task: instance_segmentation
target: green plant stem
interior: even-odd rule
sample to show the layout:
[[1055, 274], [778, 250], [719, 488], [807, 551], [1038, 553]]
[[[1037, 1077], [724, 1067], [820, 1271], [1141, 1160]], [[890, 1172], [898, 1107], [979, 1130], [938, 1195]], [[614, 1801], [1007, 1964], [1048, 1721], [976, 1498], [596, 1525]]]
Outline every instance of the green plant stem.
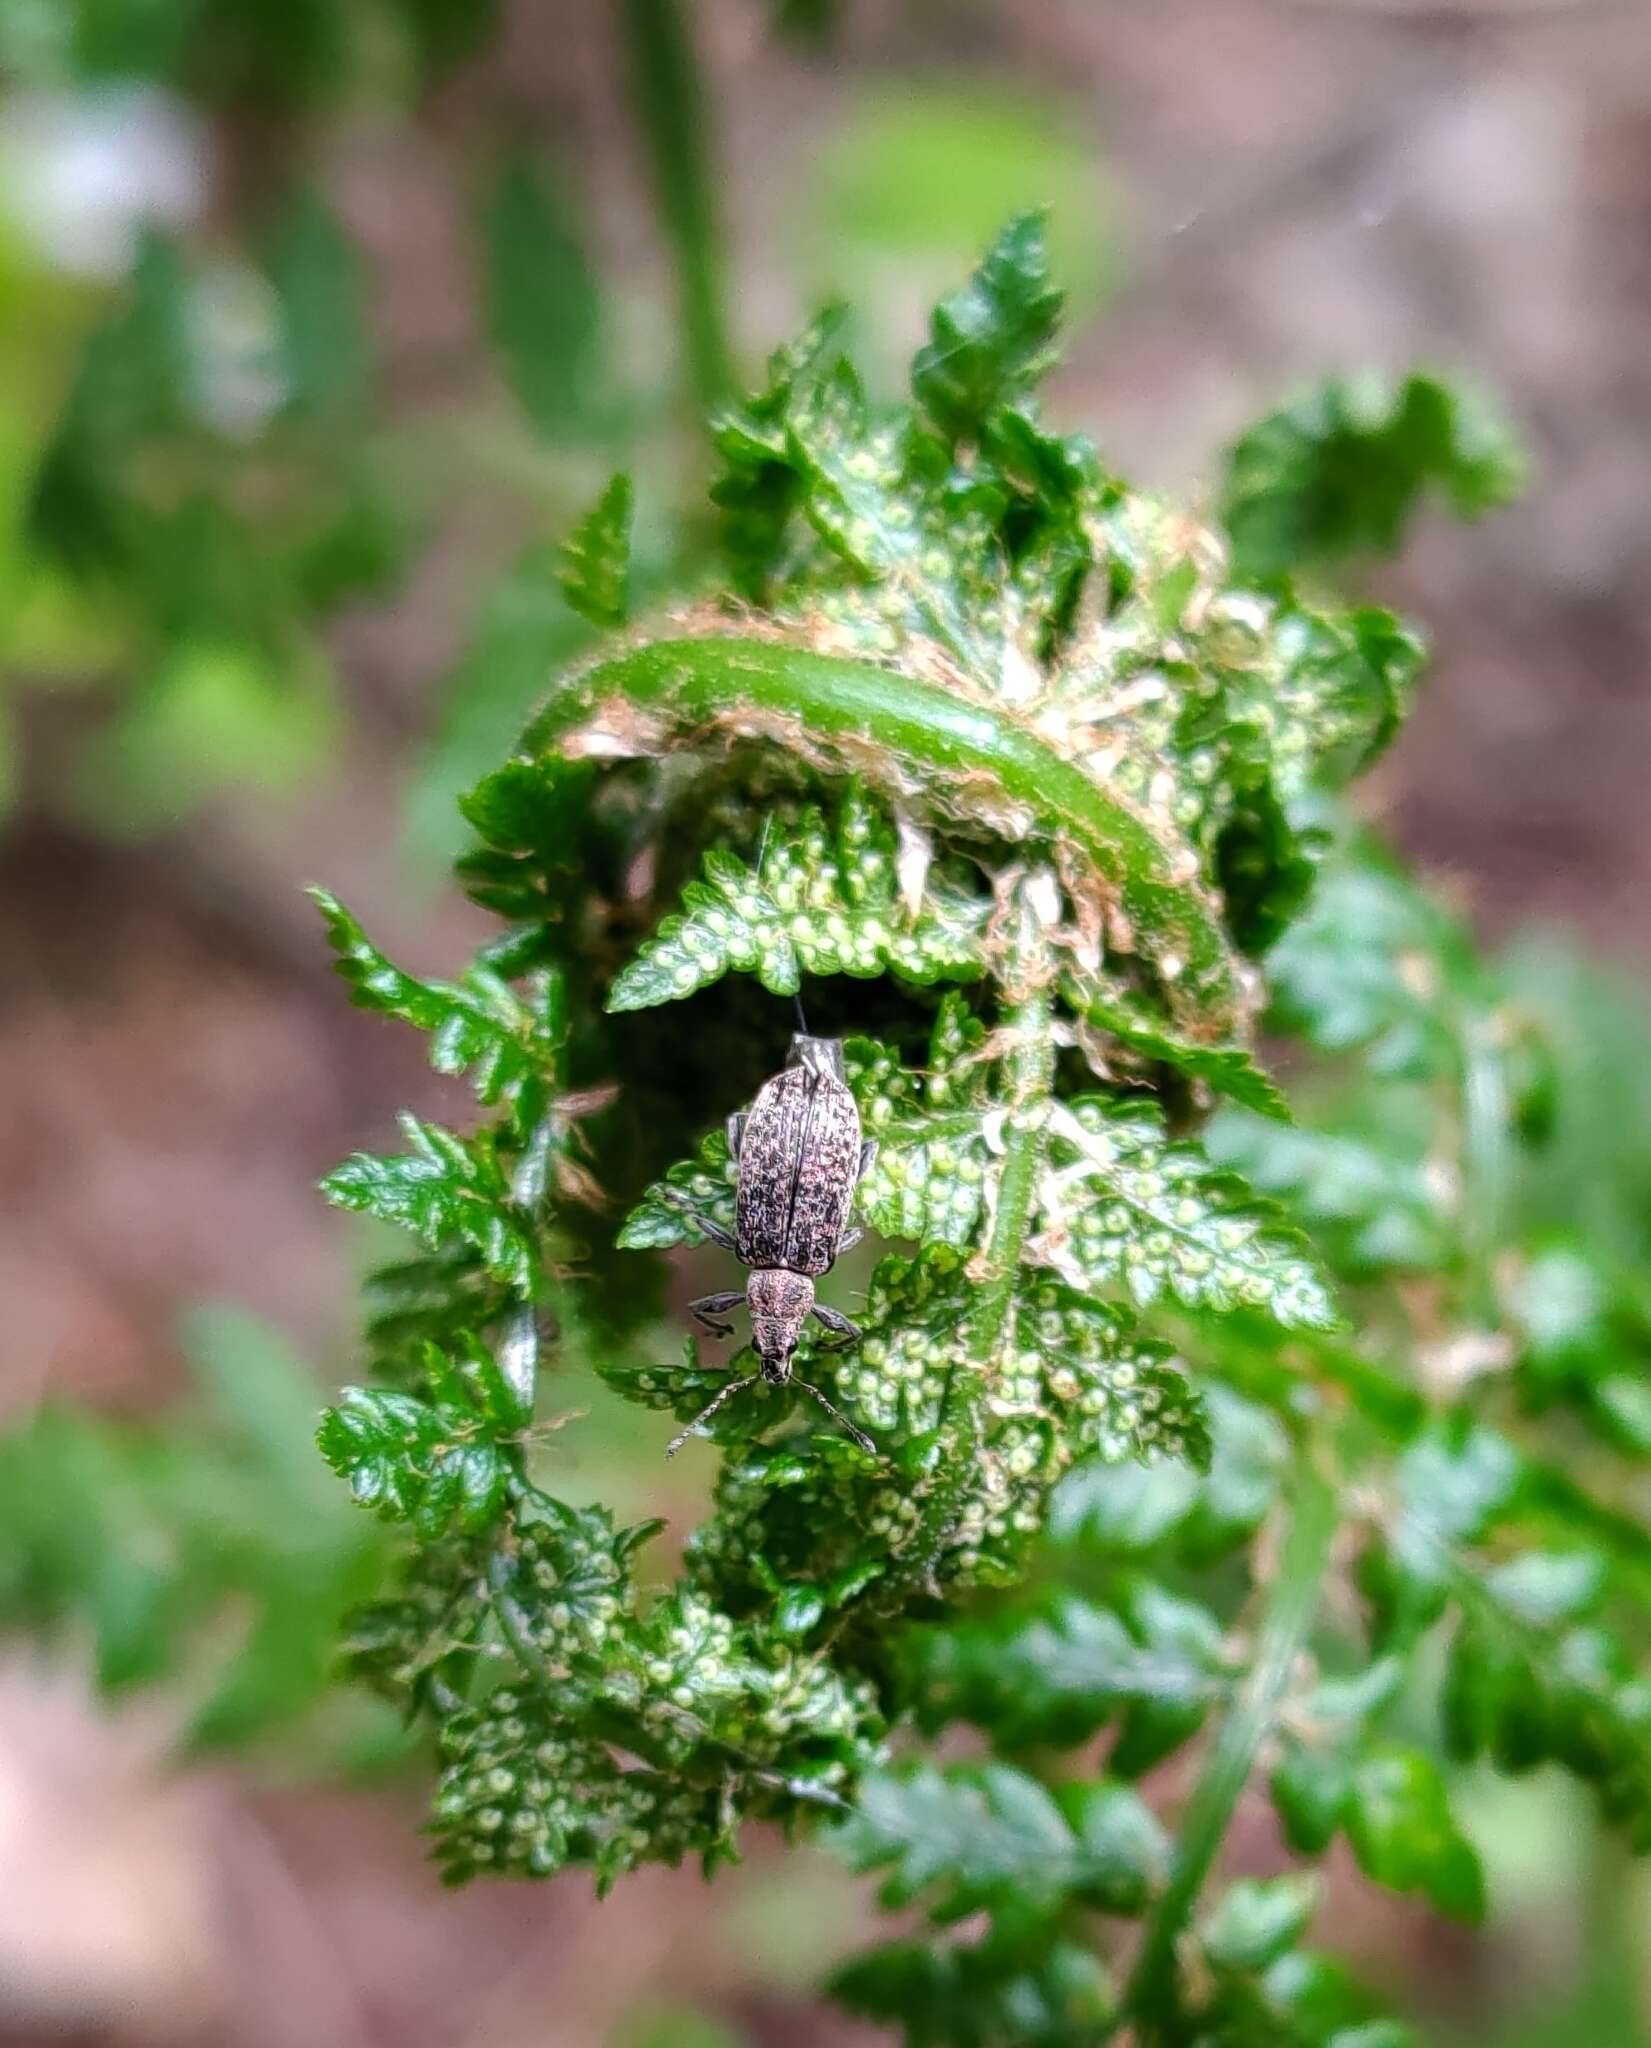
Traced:
[[[991, 1386], [1021, 1270], [1039, 1166], [1047, 1139], [1046, 1110], [1055, 1069], [1048, 988], [1036, 985], [1010, 1008], [1003, 1028], [1011, 1043], [1005, 1061], [1007, 1105], [1003, 1160], [990, 1236], [970, 1272], [978, 1291], [969, 1324], [965, 1360], [952, 1372], [940, 1421], [936, 1468], [910, 1548], [895, 1584], [906, 1586], [929, 1578], [973, 1483], [981, 1450], [981, 1407]], [[1035, 976], [1045, 968], [1046, 945], [1028, 914], [1015, 969]]]
[[581, 748], [581, 727], [600, 727], [602, 753], [646, 755], [681, 746], [766, 734], [795, 751], [815, 750], [903, 795], [919, 783], [939, 807], [957, 809], [972, 822], [996, 812], [1039, 821], [1073, 858], [1069, 886], [1080, 885], [1084, 867], [1093, 872], [1097, 907], [1120, 905], [1132, 928], [1150, 938], [1176, 1012], [1197, 1037], [1214, 1041], [1231, 1035], [1243, 1018], [1244, 1002], [1236, 961], [1189, 849], [1163, 841], [1141, 813], [1039, 737], [1007, 709], [872, 664], [748, 638], [709, 636], [653, 641], [588, 669], [551, 699], [523, 739], [526, 751]]
[[558, 1678], [533, 1639], [530, 1619], [515, 1595], [514, 1559], [496, 1547], [488, 1554], [486, 1574], [493, 1611], [505, 1640], [525, 1674], [541, 1687], [553, 1690]]
[[1254, 1766], [1257, 1749], [1267, 1735], [1318, 1608], [1323, 1573], [1337, 1521], [1335, 1494], [1305, 1453], [1297, 1460], [1293, 1514], [1277, 1572], [1259, 1625], [1251, 1667], [1219, 1731], [1182, 1818], [1172, 1875], [1151, 1917], [1125, 2000], [1141, 2047], [1176, 2048], [1178, 2019], [1177, 1951]]
[[1008, 1088], [1008, 1115], [994, 1224], [979, 1266], [978, 1306], [970, 1328], [970, 1356], [979, 1365], [991, 1360], [1001, 1341], [1020, 1270], [1038, 1167], [1046, 1140], [1044, 1112], [1053, 1076], [1050, 999], [1042, 987], [1011, 1008], [1004, 1027], [1012, 1042], [1005, 1065]]
[[732, 359], [725, 323], [722, 250], [706, 139], [711, 131], [703, 80], [679, 0], [626, 0], [625, 13], [633, 99], [647, 154], [656, 205], [671, 246], [688, 367], [696, 409], [704, 413], [720, 403], [732, 388]]
[[1488, 1328], [1495, 1328], [1501, 1315], [1494, 1268], [1497, 1247], [1505, 1242], [1505, 1211], [1513, 1171], [1512, 1106], [1509, 1099], [1505, 1058], [1499, 1045], [1495, 1017], [1477, 1008], [1461, 1019], [1464, 1066], [1461, 1091], [1461, 1229], [1467, 1265], [1467, 1313]]

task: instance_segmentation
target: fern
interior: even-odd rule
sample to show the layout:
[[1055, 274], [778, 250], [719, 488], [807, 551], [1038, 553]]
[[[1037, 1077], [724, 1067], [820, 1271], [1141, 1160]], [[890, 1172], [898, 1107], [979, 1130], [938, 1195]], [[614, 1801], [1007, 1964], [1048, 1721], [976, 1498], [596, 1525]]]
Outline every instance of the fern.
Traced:
[[981, 934], [991, 905], [982, 895], [920, 890], [916, 907], [900, 899], [895, 834], [851, 784], [828, 834], [820, 812], [808, 810], [766, 850], [756, 870], [720, 849], [705, 854], [703, 882], [687, 886], [684, 913], [669, 917], [614, 982], [607, 1001], [610, 1011], [642, 1008], [690, 995], [732, 969], [752, 973], [773, 994], [795, 994], [805, 973], [874, 977], [891, 971], [912, 982], [974, 978], [981, 972]]
[[[871, 403], [828, 315], [714, 422], [725, 594], [646, 619], [557, 684], [514, 755], [469, 798], [464, 885], [506, 928], [456, 982], [419, 982], [385, 962], [331, 898], [321, 898], [354, 1000], [430, 1033], [437, 1066], [470, 1072], [488, 1117], [469, 1137], [409, 1121], [406, 1155], [350, 1161], [327, 1182], [334, 1200], [411, 1230], [424, 1251], [376, 1280], [368, 1337], [378, 1385], [345, 1394], [321, 1444], [362, 1502], [405, 1530], [398, 1584], [351, 1628], [350, 1666], [429, 1727], [442, 1760], [434, 1832], [447, 1877], [589, 1868], [601, 1887], [646, 1861], [725, 1861], [752, 1818], [810, 1825], [922, 1924], [838, 1971], [837, 1996], [918, 2044], [1120, 2041], [1393, 2048], [1406, 2037], [1337, 1966], [1303, 1948], [1317, 1891], [1298, 1874], [1208, 1892], [1238, 1804], [1268, 1795], [1301, 1857], [1344, 1837], [1369, 1880], [1471, 1921], [1484, 1907], [1480, 1862], [1451, 1802], [1454, 1757], [1574, 1770], [1638, 1846], [1651, 1834], [1651, 1718], [1642, 1661], [1651, 1550], [1628, 1511], [1623, 1451], [1647, 1448], [1645, 1319], [1626, 1269], [1525, 1224], [1544, 1116], [1542, 1030], [1458, 928], [1340, 811], [1338, 790], [1390, 740], [1411, 699], [1421, 644], [1389, 614], [1311, 603], [1281, 574], [1346, 445], [1391, 457], [1378, 489], [1341, 507], [1326, 552], [1391, 538], [1430, 479], [1480, 511], [1508, 487], [1511, 465], [1443, 386], [1409, 384], [1380, 419], [1335, 393], [1240, 445], [1226, 496], [1244, 582], [1220, 539], [1130, 489], [1037, 409], [1059, 311], [1037, 219], [1021, 219], [935, 317], [904, 408]], [[705, 1423], [717, 1466], [711, 1510], [671, 1567], [644, 1563], [647, 1534], [559, 1499], [561, 1444], [533, 1423], [539, 1371], [592, 1368], [631, 1402], [687, 1421], [754, 1362], [659, 1336], [641, 1289], [650, 1258], [732, 1222], [735, 1179], [722, 1122], [781, 1061], [804, 984], [814, 1029], [836, 1034], [877, 1160], [858, 1191], [859, 1221], [882, 1238], [848, 1349], [805, 1338], [798, 1366], [876, 1446], [869, 1452], [788, 1386], [751, 1388]], [[629, 487], [618, 483], [569, 542], [568, 598], [602, 625], [625, 617]], [[1589, 1432], [1590, 1465], [1571, 1477], [1545, 1456], [1532, 1420], [1560, 1408]], [[1300, 1041], [1298, 1123], [1256, 1053], [1266, 1003], [1272, 1033]], [[1148, 1773], [1171, 1759], [1189, 1789], [1170, 1832]], [[963, 1724], [979, 1758], [941, 1765], [923, 1744]], [[1097, 1915], [1141, 1923], [1116, 1945]]]

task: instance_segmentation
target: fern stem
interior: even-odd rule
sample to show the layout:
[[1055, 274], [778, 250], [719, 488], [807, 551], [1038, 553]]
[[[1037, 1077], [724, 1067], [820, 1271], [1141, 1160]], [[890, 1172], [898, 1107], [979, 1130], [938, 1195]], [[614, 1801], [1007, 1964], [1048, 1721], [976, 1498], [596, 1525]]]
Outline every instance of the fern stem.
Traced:
[[1500, 1314], [1495, 1268], [1496, 1247], [1505, 1242], [1506, 1200], [1513, 1169], [1513, 1116], [1504, 1057], [1499, 1044], [1495, 1019], [1475, 1008], [1461, 1019], [1463, 1058], [1460, 1107], [1461, 1129], [1461, 1228], [1467, 1267], [1466, 1312], [1489, 1328], [1496, 1328]]
[[515, 1597], [514, 1559], [501, 1549], [495, 1548], [487, 1555], [486, 1574], [493, 1611], [502, 1635], [525, 1675], [544, 1688], [553, 1690], [558, 1677], [533, 1639], [530, 1617]]
[[649, 161], [655, 203], [672, 250], [688, 369], [698, 411], [710, 410], [727, 396], [732, 384], [731, 354], [724, 315], [723, 260], [706, 138], [710, 131], [703, 80], [690, 33], [678, 0], [628, 0], [625, 13], [633, 98]]
[[1039, 1167], [1047, 1137], [1046, 1109], [1055, 1070], [1047, 983], [1047, 945], [1033, 910], [1023, 901], [1015, 957], [1009, 967], [1010, 985], [1024, 991], [1009, 1009], [1003, 1026], [1010, 1045], [1003, 1065], [1007, 1109], [1003, 1159], [990, 1234], [971, 1271], [978, 1289], [968, 1332], [966, 1361], [953, 1372], [945, 1397], [939, 1431], [939, 1456], [906, 1562], [896, 1582], [904, 1586], [929, 1579], [968, 1493], [977, 1485], [976, 1468], [982, 1445], [981, 1415], [1019, 1281]]
[[1251, 1667], [1218, 1733], [1184, 1813], [1171, 1877], [1148, 1924], [1125, 1999], [1141, 2048], [1174, 2048], [1178, 2018], [1177, 1951], [1253, 1769], [1257, 1749], [1267, 1735], [1318, 1608], [1322, 1578], [1337, 1520], [1335, 1493], [1304, 1454], [1295, 1473], [1294, 1509], [1279, 1565], [1258, 1629]]
[[999, 1347], [1013, 1300], [1029, 1225], [1037, 1171], [1047, 1137], [1044, 1110], [1050, 1091], [1054, 1063], [1048, 990], [1040, 987], [1011, 1009], [1005, 1026], [1013, 1044], [1006, 1063], [1008, 1115], [993, 1227], [978, 1267], [979, 1294], [970, 1332], [970, 1360], [984, 1371]]

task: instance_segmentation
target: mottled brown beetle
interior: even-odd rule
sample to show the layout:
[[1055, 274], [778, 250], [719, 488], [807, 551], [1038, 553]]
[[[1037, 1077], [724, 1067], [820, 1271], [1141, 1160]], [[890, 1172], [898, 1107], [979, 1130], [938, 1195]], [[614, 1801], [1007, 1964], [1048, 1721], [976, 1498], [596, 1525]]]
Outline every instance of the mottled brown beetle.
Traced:
[[727, 1141], [738, 1170], [734, 1233], [698, 1210], [687, 1211], [696, 1227], [751, 1269], [745, 1290], [714, 1293], [689, 1304], [690, 1311], [710, 1332], [727, 1337], [733, 1327], [719, 1318], [743, 1302], [748, 1306], [761, 1371], [724, 1387], [666, 1450], [670, 1457], [729, 1397], [761, 1379], [774, 1386], [794, 1383], [815, 1398], [864, 1449], [875, 1447], [816, 1387], [793, 1378], [792, 1359], [808, 1314], [849, 1342], [861, 1334], [847, 1316], [815, 1300], [814, 1281], [864, 1234], [849, 1223], [854, 1191], [874, 1160], [877, 1142], [863, 1139], [857, 1105], [846, 1083], [841, 1042], [798, 1034], [793, 1038], [789, 1064], [760, 1090], [750, 1110], [729, 1117]]

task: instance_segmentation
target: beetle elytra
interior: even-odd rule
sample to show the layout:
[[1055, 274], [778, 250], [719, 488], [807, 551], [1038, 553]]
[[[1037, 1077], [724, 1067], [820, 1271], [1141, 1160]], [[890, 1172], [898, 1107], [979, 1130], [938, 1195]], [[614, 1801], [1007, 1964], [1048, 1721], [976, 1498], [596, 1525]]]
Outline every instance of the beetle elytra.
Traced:
[[[697, 1210], [689, 1212], [696, 1227], [751, 1269], [745, 1289], [715, 1293], [690, 1303], [690, 1311], [712, 1333], [729, 1336], [732, 1327], [720, 1318], [743, 1302], [748, 1309], [761, 1371], [726, 1386], [666, 1449], [669, 1457], [731, 1396], [761, 1379], [776, 1387], [793, 1381], [792, 1359], [809, 1314], [849, 1342], [861, 1333], [845, 1315], [815, 1300], [815, 1280], [864, 1234], [849, 1222], [855, 1189], [875, 1159], [876, 1140], [863, 1140], [857, 1104], [845, 1081], [841, 1042], [800, 1033], [793, 1038], [789, 1064], [761, 1088], [749, 1111], [734, 1114], [728, 1121], [729, 1150], [738, 1168], [734, 1232]], [[875, 1448], [865, 1434], [849, 1423], [817, 1387], [796, 1379], [864, 1449]]]

